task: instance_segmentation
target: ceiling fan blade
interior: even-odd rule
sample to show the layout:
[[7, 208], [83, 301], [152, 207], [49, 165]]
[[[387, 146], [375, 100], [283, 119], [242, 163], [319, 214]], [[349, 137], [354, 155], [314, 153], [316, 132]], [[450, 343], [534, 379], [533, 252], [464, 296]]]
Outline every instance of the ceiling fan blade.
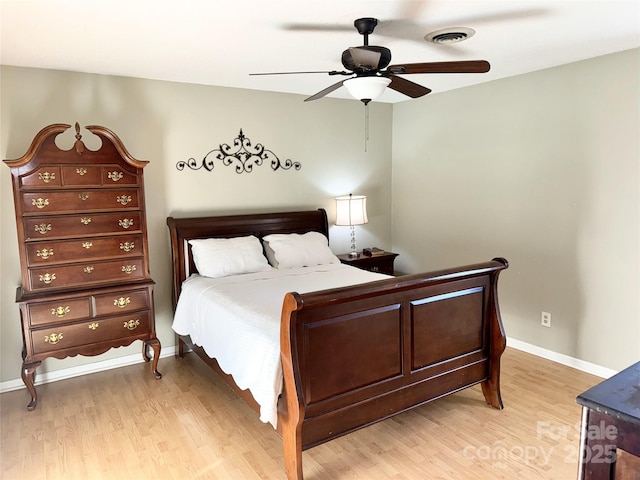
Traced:
[[413, 98], [417, 98], [425, 95], [431, 92], [431, 89], [428, 88], [411, 81], [404, 78], [393, 75], [389, 75], [391, 82], [387, 87]]
[[370, 50], [365, 47], [353, 47], [348, 49], [348, 52], [351, 57], [352, 63], [358, 67], [367, 67], [371, 69], [377, 69], [380, 60], [381, 54], [380, 52]]
[[485, 73], [489, 71], [490, 65], [486, 60], [474, 60], [472, 61], [433, 62], [391, 65], [386, 69], [393, 74], [408, 74], [431, 73]]
[[322, 23], [287, 23], [279, 25], [283, 30], [290, 31], [300, 31], [323, 32], [353, 32], [353, 25], [340, 25], [332, 23], [320, 24]]
[[316, 100], [323, 97], [328, 94], [336, 90], [342, 86], [345, 80], [342, 80], [338, 82], [305, 99], [304, 102]]
[[306, 71], [284, 72], [275, 72], [253, 73], [249, 73], [250, 76], [279, 75], [302, 74], [315, 74], [322, 73], [332, 75], [352, 75], [351, 72], [342, 71], [338, 71], [332, 70], [334, 71]]

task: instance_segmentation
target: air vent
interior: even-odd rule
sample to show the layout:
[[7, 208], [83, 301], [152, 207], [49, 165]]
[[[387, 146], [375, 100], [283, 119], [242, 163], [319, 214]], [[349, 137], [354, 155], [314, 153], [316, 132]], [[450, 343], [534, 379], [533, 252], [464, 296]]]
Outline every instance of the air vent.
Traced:
[[476, 32], [473, 29], [465, 27], [452, 27], [434, 31], [429, 33], [424, 37], [426, 41], [438, 44], [448, 44], [461, 42], [473, 36]]

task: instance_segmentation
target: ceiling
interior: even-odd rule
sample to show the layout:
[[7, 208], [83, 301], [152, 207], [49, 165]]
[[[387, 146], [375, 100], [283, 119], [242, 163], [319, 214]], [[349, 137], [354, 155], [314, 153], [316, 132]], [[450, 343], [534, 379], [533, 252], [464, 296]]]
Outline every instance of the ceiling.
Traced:
[[[266, 72], [343, 70], [340, 60], [342, 51], [349, 47], [362, 45], [362, 38], [352, 25], [358, 17], [375, 17], [381, 21], [369, 39], [369, 44], [390, 47], [393, 55], [391, 64], [484, 59], [491, 63], [491, 71], [484, 74], [417, 74], [404, 77], [430, 88], [435, 93], [625, 50], [640, 47], [640, 2], [607, 0], [587, 1], [567, 0], [545, 1], [488, 0], [360, 1], [351, 0], [285, 1], [249, 0], [0, 0], [0, 60], [3, 65], [43, 68], [300, 94], [310, 96], [341, 79], [324, 74], [252, 76], [248, 73]], [[477, 31], [474, 36], [461, 43], [437, 45], [422, 39], [427, 33], [445, 27], [468, 27]], [[388, 89], [377, 101], [392, 102], [408, 100], [405, 96]], [[328, 95], [339, 98], [350, 98], [344, 87]]]

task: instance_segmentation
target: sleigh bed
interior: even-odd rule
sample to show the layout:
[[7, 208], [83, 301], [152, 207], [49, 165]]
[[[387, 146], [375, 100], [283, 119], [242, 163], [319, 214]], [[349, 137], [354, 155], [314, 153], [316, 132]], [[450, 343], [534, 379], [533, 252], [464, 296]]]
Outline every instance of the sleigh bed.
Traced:
[[[285, 469], [288, 480], [303, 480], [302, 451], [414, 407], [479, 383], [487, 403], [498, 409], [503, 408], [500, 392], [500, 359], [506, 344], [498, 306], [497, 285], [499, 273], [508, 266], [506, 260], [497, 258], [487, 262], [434, 272], [394, 277], [376, 275], [365, 283], [302, 293], [293, 288], [277, 299], [278, 316], [274, 319], [279, 352], [278, 373], [283, 388], [276, 400], [277, 420], [272, 422], [283, 439]], [[269, 235], [285, 235], [317, 232], [328, 238], [327, 212], [320, 210], [310, 211], [190, 218], [168, 218], [173, 262], [173, 307], [176, 312], [183, 287], [207, 281], [196, 269], [192, 245], [197, 239], [255, 237], [260, 240]], [[210, 352], [188, 335], [177, 335], [177, 356], [182, 356], [186, 345], [210, 366], [251, 406], [263, 417], [264, 410], [245, 386], [239, 387], [234, 376], [227, 374]], [[333, 264], [320, 268], [323, 275], [339, 269], [339, 276], [346, 277], [351, 266]], [[279, 268], [278, 275], [307, 275]], [[262, 272], [247, 275], [260, 276], [254, 282], [263, 282]], [[191, 299], [180, 302], [193, 308]]]

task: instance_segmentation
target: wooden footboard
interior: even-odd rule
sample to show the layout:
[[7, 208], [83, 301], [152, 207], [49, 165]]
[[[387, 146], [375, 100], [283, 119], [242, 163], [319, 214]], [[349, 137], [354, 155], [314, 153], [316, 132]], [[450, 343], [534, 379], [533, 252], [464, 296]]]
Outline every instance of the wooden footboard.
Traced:
[[500, 359], [506, 344], [497, 301], [497, 281], [499, 272], [507, 267], [506, 260], [499, 258], [489, 262], [444, 271], [395, 278], [352, 287], [305, 294], [288, 293], [284, 301], [281, 323], [281, 355], [284, 374], [284, 404], [280, 416], [288, 479], [302, 479], [301, 452], [305, 449], [443, 396], [480, 383], [487, 403], [498, 409], [503, 408], [499, 387]]

